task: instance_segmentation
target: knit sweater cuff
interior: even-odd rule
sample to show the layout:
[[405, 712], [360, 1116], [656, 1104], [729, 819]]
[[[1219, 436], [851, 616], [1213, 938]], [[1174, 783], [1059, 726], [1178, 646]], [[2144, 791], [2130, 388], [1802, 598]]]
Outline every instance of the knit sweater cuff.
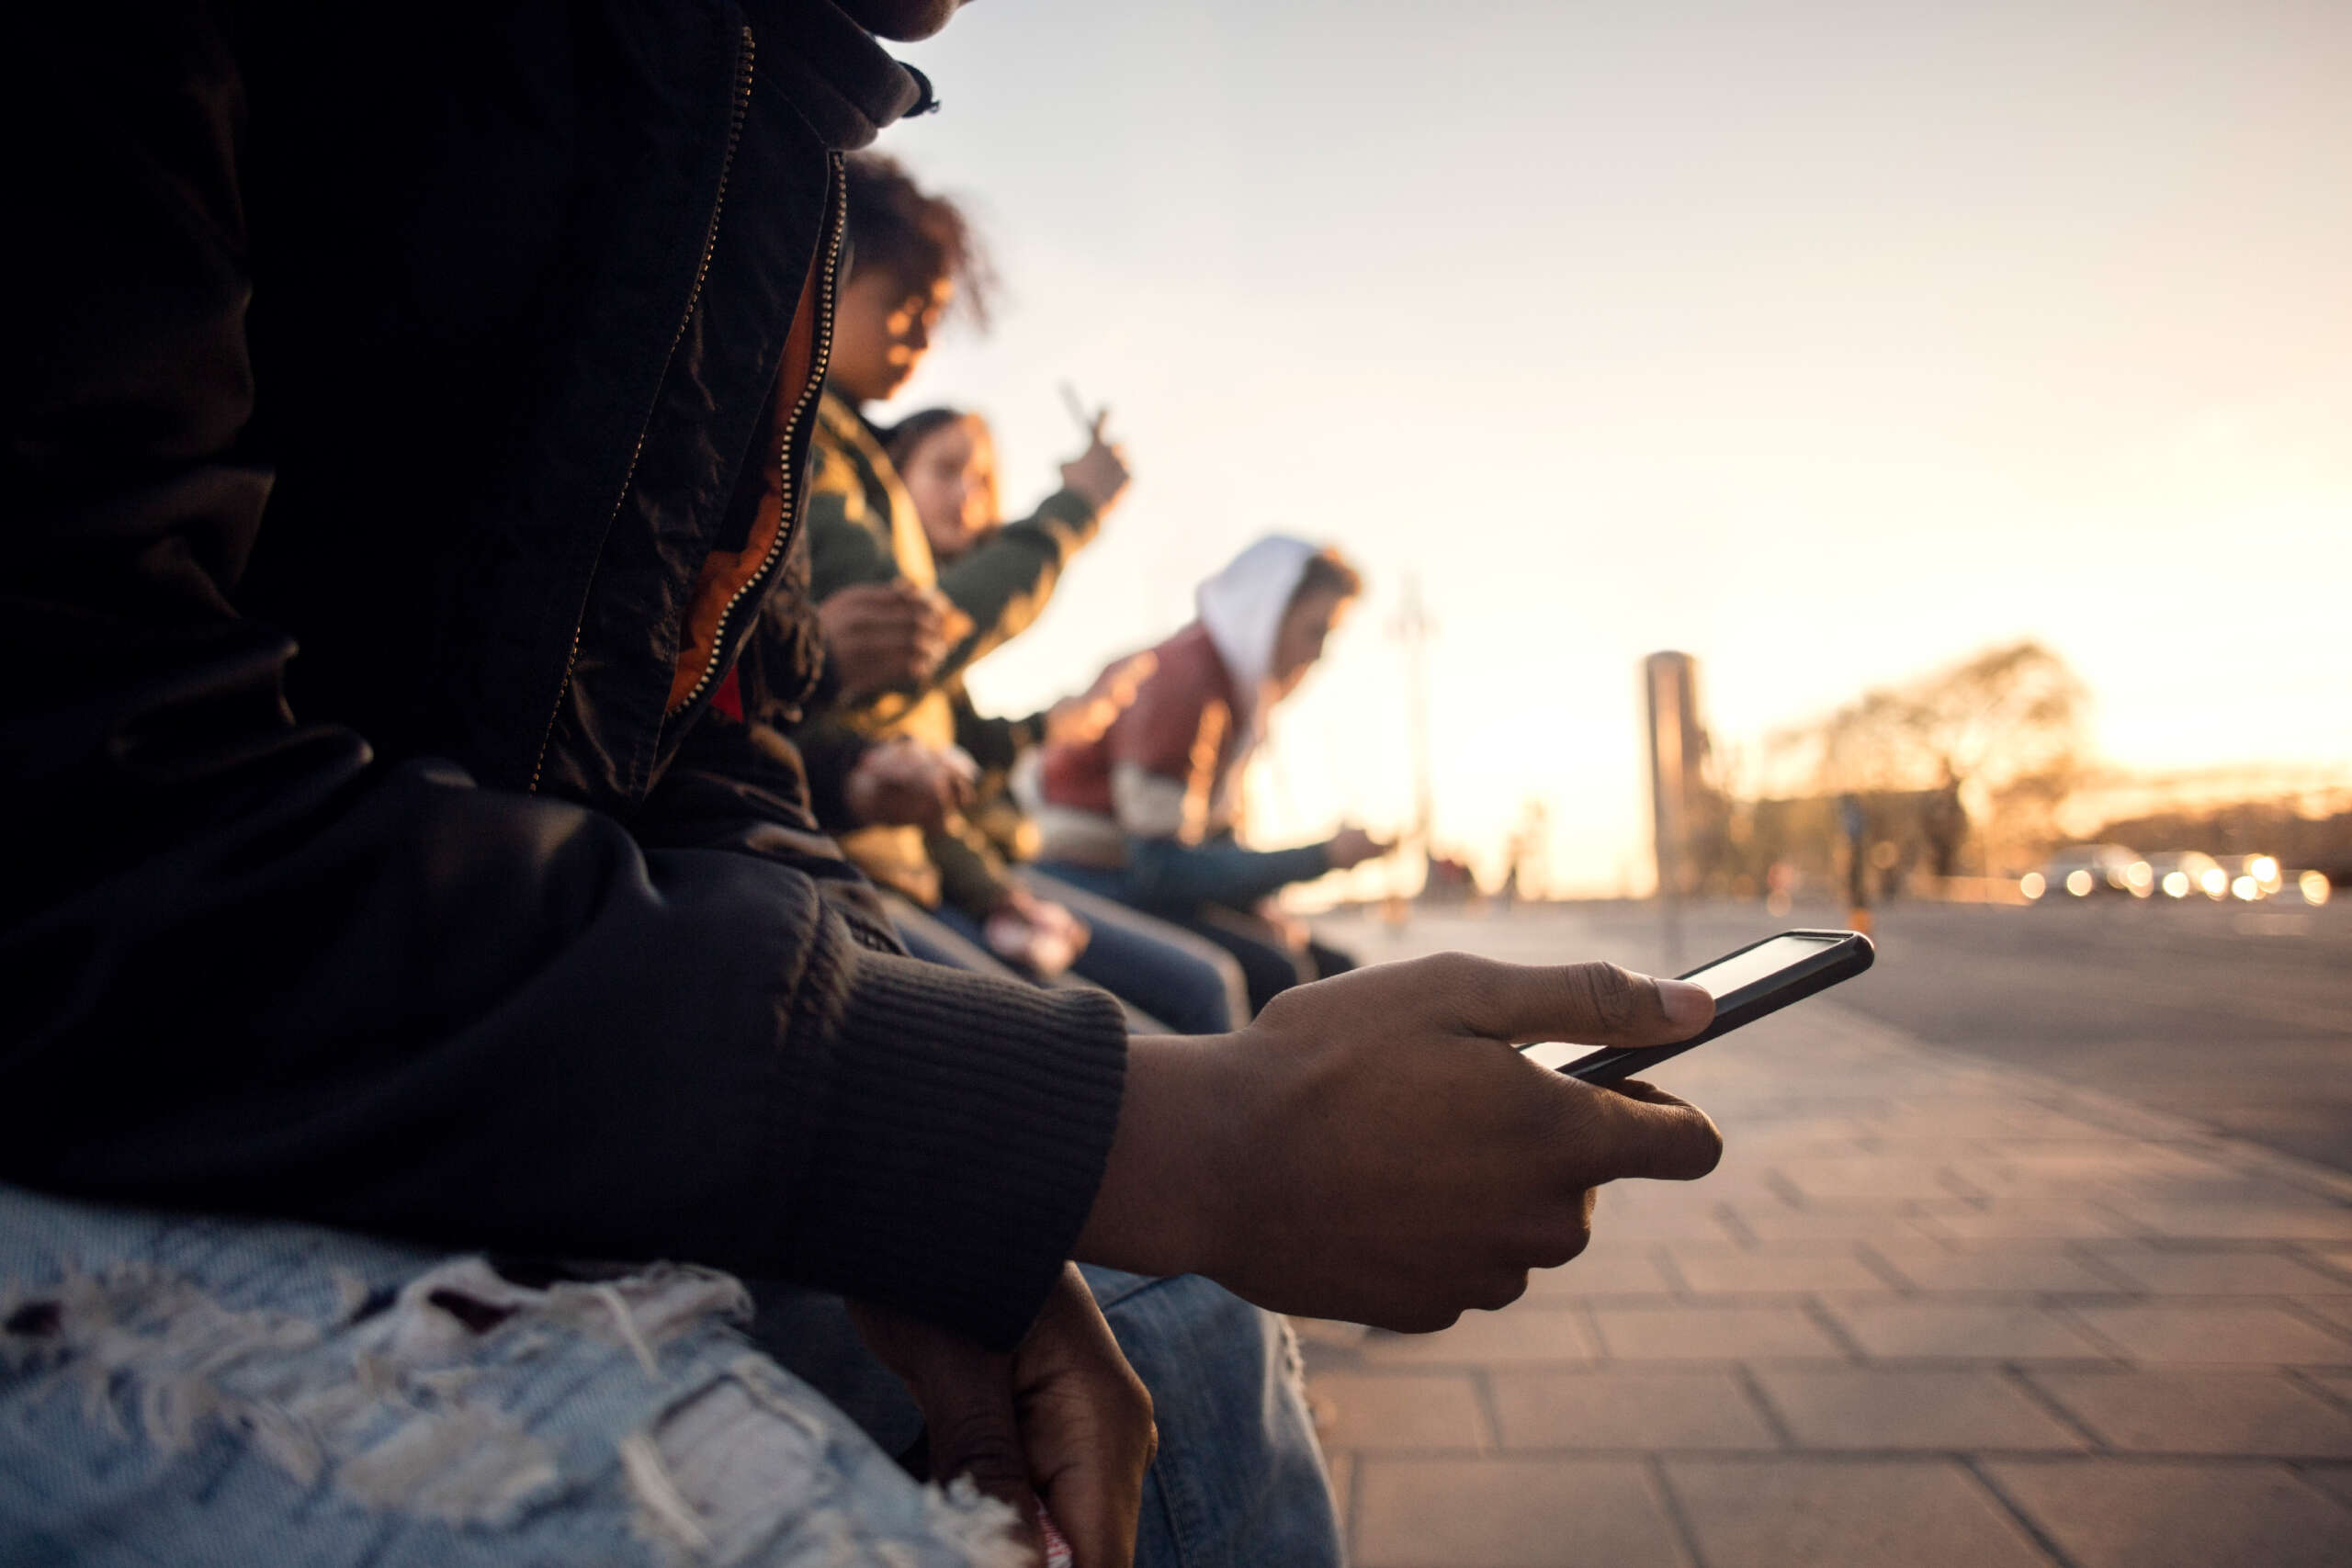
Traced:
[[993, 1348], [1008, 1348], [1023, 1337], [1085, 1222], [1103, 1171], [1121, 1103], [1127, 1047], [1124, 1016], [1114, 998], [1094, 989], [1046, 989], [842, 944], [820, 944], [845, 971], [841, 1014], [833, 1021], [824, 1102], [810, 1129], [811, 1172], [789, 1238], [801, 1277], [955, 1327]]

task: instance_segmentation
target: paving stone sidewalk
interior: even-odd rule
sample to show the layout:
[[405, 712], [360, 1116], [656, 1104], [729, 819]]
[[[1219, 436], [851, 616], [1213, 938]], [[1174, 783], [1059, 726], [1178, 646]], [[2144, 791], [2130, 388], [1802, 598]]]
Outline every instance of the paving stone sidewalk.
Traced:
[[[1658, 1082], [1708, 1107], [1727, 1134], [1725, 1163], [1703, 1184], [1624, 1184], [1601, 1194], [1594, 1247], [1510, 1308], [1427, 1337], [1303, 1323], [1313, 1393], [1360, 1568], [2339, 1568], [2352, 1562], [2352, 1179], [2177, 1119], [1917, 1041], [1823, 999], [1659, 1070]], [[1577, 948], [1572, 916], [1417, 919], [1398, 934], [1363, 923], [1331, 928], [1370, 961], [1453, 946], [1532, 962], [1589, 951], [1639, 961], [1601, 942]]]

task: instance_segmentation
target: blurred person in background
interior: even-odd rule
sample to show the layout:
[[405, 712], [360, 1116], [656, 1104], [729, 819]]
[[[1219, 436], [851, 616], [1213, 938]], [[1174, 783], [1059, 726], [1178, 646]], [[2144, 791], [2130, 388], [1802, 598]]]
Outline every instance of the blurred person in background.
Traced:
[[[1079, 915], [1091, 934], [1072, 965], [1075, 973], [1110, 990], [1181, 1033], [1214, 1033], [1234, 1027], [1250, 1014], [1244, 978], [1238, 962], [1216, 945], [1105, 897], [1007, 863], [1034, 860], [1038, 850], [1035, 827], [1012, 795], [1009, 781], [1047, 743], [1085, 746], [1097, 740], [1130, 702], [1155, 662], [1149, 653], [1134, 656], [1085, 694], [1061, 701], [1044, 712], [1015, 718], [981, 716], [958, 675], [943, 689], [953, 712], [956, 746], [978, 769], [972, 799], [963, 807], [956, 832], [969, 874], [982, 874]], [[1002, 528], [993, 434], [980, 414], [935, 407], [911, 414], [890, 429], [886, 445], [916, 509], [935, 562], [950, 570]], [[972, 902], [950, 892], [939, 916], [968, 936], [977, 934], [958, 914]], [[935, 855], [945, 881], [956, 876], [953, 849]], [[1223, 979], [1221, 990], [1207, 984], [1204, 970]], [[1105, 416], [1098, 415], [1092, 426], [1098, 442]]]
[[[832, 353], [818, 418], [805, 532], [816, 614], [838, 682], [791, 730], [806, 753], [853, 763], [835, 825], [850, 859], [882, 888], [901, 937], [922, 956], [972, 969], [1004, 964], [1046, 982], [1074, 969], [1140, 1008], [1151, 1027], [1215, 1033], [1234, 1025], [1231, 975], [1211, 952], [1162, 941], [1129, 923], [1100, 931], [1015, 877], [968, 817], [983, 769], [959, 743], [971, 739], [994, 760], [1012, 733], [983, 731], [961, 684], [970, 664], [1035, 623], [1069, 559], [1091, 541], [1130, 482], [1122, 455], [1094, 429], [1086, 450], [1061, 468], [1062, 484], [1025, 521], [1006, 525], [994, 515], [993, 453], [960, 421], [932, 434], [963, 459], [946, 475], [936, 463], [925, 479], [936, 503], [928, 522], [864, 406], [889, 399], [922, 365], [939, 323], [958, 302], [984, 321], [989, 274], [969, 225], [953, 202], [925, 191], [887, 157], [862, 153], [847, 164], [849, 275], [841, 290]], [[856, 769], [885, 746], [912, 767], [918, 755], [961, 775], [935, 814], [901, 821], [855, 810]], [[944, 561], [933, 549], [933, 534], [956, 546]], [[820, 819], [832, 792], [819, 792]]]
[[[876, 153], [845, 161], [845, 275], [838, 292], [831, 355], [813, 424], [806, 507], [791, 565], [762, 604], [731, 705], [705, 725], [746, 725], [755, 743], [805, 758], [817, 815], [875, 886], [898, 936], [917, 957], [950, 969], [1067, 987], [1074, 962], [1129, 985], [1131, 1030], [1158, 1034], [1183, 1021], [1216, 1035], [1238, 1025], [1237, 978], [1220, 949], [1162, 942], [1127, 922], [1098, 931], [1017, 880], [964, 815], [977, 801], [980, 771], [956, 743], [961, 676], [973, 661], [1027, 627], [1129, 483], [1122, 456], [1096, 434], [1029, 519], [976, 528], [983, 473], [971, 471], [959, 493], [949, 560], [935, 558], [924, 520], [866, 406], [893, 395], [922, 363], [934, 332], [961, 298], [977, 314], [985, 303], [988, 273], [962, 212]], [[1337, 1561], [1336, 1524], [1285, 1323], [1196, 1274], [1164, 1278], [1089, 1265], [1081, 1274], [1153, 1401], [1160, 1449], [1144, 1494], [1138, 1551], [1143, 1562], [1316, 1563]], [[754, 1331], [762, 1344], [896, 1452], [922, 1437], [923, 1413], [888, 1368], [861, 1350], [839, 1298], [762, 1280]], [[1108, 716], [1102, 693], [1062, 705], [1057, 729], [1099, 733]]]
[[1153, 650], [1155, 666], [1128, 707], [1096, 739], [1047, 744], [1034, 785], [1042, 870], [1054, 877], [1178, 924], [1227, 950], [1241, 964], [1255, 1010], [1286, 988], [1352, 968], [1349, 956], [1318, 942], [1271, 902], [1281, 889], [1385, 855], [1390, 847], [1351, 826], [1323, 842], [1274, 851], [1247, 849], [1238, 841], [1241, 777], [1276, 705], [1295, 689], [1321, 656], [1329, 633], [1361, 591], [1361, 577], [1340, 555], [1295, 538], [1275, 535], [1250, 546], [1197, 591], [1198, 617]]

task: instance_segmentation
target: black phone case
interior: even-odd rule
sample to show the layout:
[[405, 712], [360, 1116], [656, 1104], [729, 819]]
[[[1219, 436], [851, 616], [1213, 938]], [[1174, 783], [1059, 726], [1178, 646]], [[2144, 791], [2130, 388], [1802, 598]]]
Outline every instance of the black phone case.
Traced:
[[1874, 960], [1874, 947], [1867, 936], [1852, 931], [1798, 930], [1776, 933], [1722, 955], [1679, 977], [1683, 979], [1783, 936], [1836, 938], [1835, 943], [1792, 966], [1719, 998], [1715, 1017], [1705, 1030], [1690, 1039], [1665, 1045], [1643, 1048], [1605, 1048], [1561, 1066], [1557, 1070], [1586, 1082], [1606, 1085], [1621, 1081], [1870, 969]]

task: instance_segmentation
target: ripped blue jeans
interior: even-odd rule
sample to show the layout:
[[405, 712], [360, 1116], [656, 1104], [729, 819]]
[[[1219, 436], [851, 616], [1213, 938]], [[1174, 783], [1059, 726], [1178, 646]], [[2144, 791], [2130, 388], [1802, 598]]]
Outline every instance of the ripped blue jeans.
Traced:
[[[1005, 1510], [963, 1488], [916, 1483], [850, 1416], [744, 1337], [752, 1295], [731, 1276], [683, 1265], [654, 1265], [608, 1279], [518, 1282], [519, 1272], [303, 1224], [176, 1216], [61, 1201], [0, 1185], [0, 1562], [17, 1565], [264, 1562], [276, 1568], [485, 1568], [491, 1564], [769, 1564], [1009, 1565], [1028, 1560], [1009, 1542]], [[1106, 1274], [1093, 1281], [1114, 1325], [1162, 1407], [1163, 1448], [1148, 1492], [1141, 1564], [1337, 1562], [1336, 1537], [1295, 1384], [1281, 1373], [1261, 1390], [1182, 1386], [1216, 1363], [1238, 1368], [1232, 1314], [1195, 1287], [1254, 1314], [1206, 1282]], [[895, 1419], [854, 1342], [814, 1332], [792, 1358]], [[820, 1322], [822, 1298], [805, 1297], [761, 1338], [790, 1338], [792, 1321]], [[1251, 1431], [1228, 1426], [1251, 1403], [1267, 1416]], [[1198, 1451], [1204, 1467], [1191, 1475], [1177, 1448]]]

